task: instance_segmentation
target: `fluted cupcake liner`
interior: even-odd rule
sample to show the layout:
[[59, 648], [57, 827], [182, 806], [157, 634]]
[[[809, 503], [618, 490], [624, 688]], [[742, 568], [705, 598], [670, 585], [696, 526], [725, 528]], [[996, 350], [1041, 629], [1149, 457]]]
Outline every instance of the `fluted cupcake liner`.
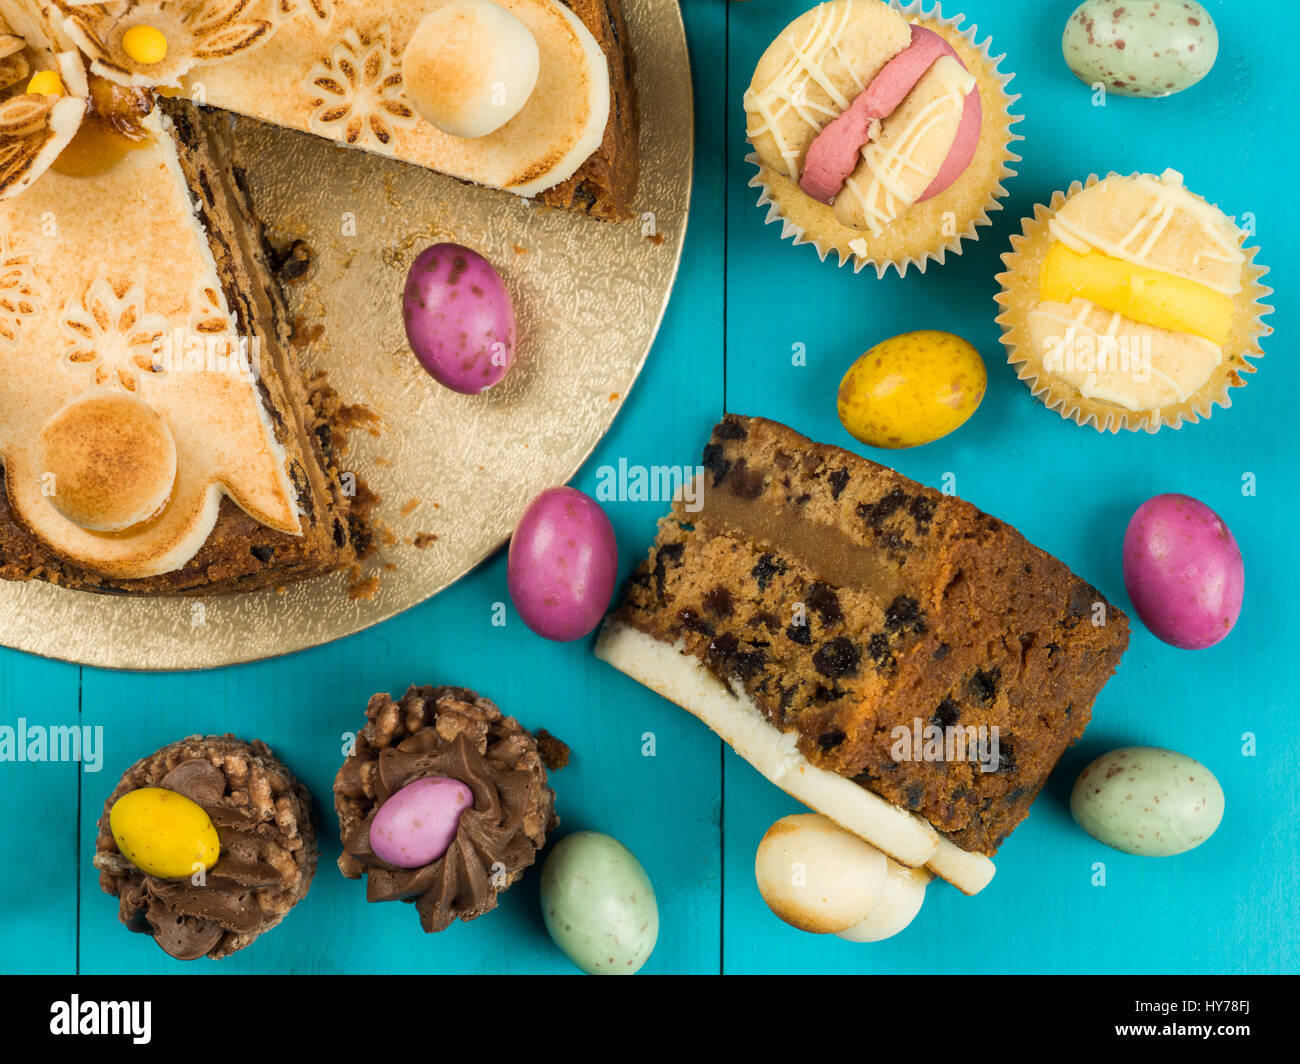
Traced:
[[[1264, 302], [1274, 291], [1259, 282], [1270, 271], [1254, 261], [1259, 247], [1244, 248], [1246, 259], [1242, 290], [1238, 296], [1232, 336], [1224, 346], [1224, 358], [1206, 382], [1184, 402], [1155, 410], [1131, 411], [1115, 404], [1083, 396], [1074, 386], [1046, 371], [1042, 353], [1036, 350], [1028, 334], [1029, 311], [1039, 303], [1039, 280], [1043, 259], [1052, 240], [1048, 227], [1050, 220], [1069, 198], [1097, 184], [1102, 179], [1094, 173], [1084, 181], [1075, 181], [1066, 192], [1056, 191], [1049, 205], [1036, 204], [1033, 217], [1024, 219], [1021, 233], [1011, 237], [1012, 250], [1002, 256], [1005, 271], [996, 277], [1001, 287], [996, 299], [1002, 309], [997, 319], [1010, 363], [1036, 399], [1065, 419], [1101, 432], [1144, 431], [1152, 435], [1166, 427], [1177, 429], [1210, 417], [1216, 407], [1231, 407], [1231, 390], [1245, 386], [1257, 367], [1248, 360], [1264, 356], [1259, 340], [1273, 331], [1262, 321], [1274, 308]], [[1123, 176], [1112, 171], [1107, 178]]]
[[[923, 274], [932, 260], [943, 266], [949, 253], [960, 256], [965, 240], [978, 241], [978, 228], [991, 225], [990, 213], [1003, 209], [1001, 202], [1008, 194], [1003, 182], [1017, 174], [1012, 164], [1022, 161], [1010, 146], [1023, 138], [1011, 128], [1023, 118], [1011, 110], [1021, 96], [1008, 91], [1015, 74], [999, 70], [1005, 55], [992, 56], [992, 38], [979, 39], [977, 24], [962, 28], [966, 15], [945, 16], [939, 2], [928, 8], [924, 0], [890, 0], [890, 5], [906, 17], [938, 32], [952, 43], [977, 79], [985, 112], [980, 146], [968, 170], [948, 189], [931, 200], [915, 205], [879, 237], [843, 225], [835, 218], [830, 207], [807, 196], [796, 183], [765, 166], [755, 151], [746, 157], [758, 170], [748, 185], [759, 190], [757, 206], [767, 207], [766, 224], [781, 224], [781, 238], [813, 246], [822, 261], [835, 251], [840, 268], [852, 262], [855, 275], [870, 264], [881, 279], [892, 268], [904, 277], [913, 266]], [[977, 175], [993, 184], [988, 195], [975, 210], [968, 209], [945, 234], [945, 214]], [[911, 221], [914, 226], [920, 209], [936, 215], [937, 223], [924, 229], [924, 238], [901, 238], [899, 229]]]

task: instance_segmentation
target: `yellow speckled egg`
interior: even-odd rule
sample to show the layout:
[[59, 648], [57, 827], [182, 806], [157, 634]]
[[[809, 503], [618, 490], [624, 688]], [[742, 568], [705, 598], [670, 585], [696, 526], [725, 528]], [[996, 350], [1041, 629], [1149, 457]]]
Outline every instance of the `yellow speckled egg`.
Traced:
[[976, 348], [957, 335], [936, 331], [917, 331], [887, 339], [863, 354], [843, 377], [838, 394], [838, 414], [845, 428], [855, 439], [876, 448], [899, 449], [927, 444], [951, 433], [968, 420], [982, 401], [988, 381], [984, 364]]
[[162, 878], [187, 878], [193, 875], [197, 864], [208, 870], [216, 864], [220, 854], [219, 837], [208, 813], [199, 805], [184, 795], [162, 788], [146, 787], [126, 793], [113, 804], [109, 816], [110, 830], [122, 854], [145, 873]]

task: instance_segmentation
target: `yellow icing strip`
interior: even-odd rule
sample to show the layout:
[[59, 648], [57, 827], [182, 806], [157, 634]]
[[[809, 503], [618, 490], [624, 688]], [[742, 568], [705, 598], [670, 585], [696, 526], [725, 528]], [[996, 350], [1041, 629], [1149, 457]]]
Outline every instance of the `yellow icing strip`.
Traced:
[[1068, 304], [1075, 298], [1083, 299], [1135, 321], [1176, 332], [1192, 334], [1222, 347], [1230, 338], [1235, 310], [1233, 300], [1206, 286], [1092, 251], [1081, 255], [1058, 241], [1049, 250], [1040, 278], [1041, 296], [1044, 301]]

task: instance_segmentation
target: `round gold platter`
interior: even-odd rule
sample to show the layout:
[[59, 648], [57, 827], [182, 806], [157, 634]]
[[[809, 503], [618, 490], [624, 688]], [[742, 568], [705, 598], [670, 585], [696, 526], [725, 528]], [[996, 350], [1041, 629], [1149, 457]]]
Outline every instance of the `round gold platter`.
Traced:
[[[692, 94], [685, 34], [676, 0], [624, 0], [635, 55], [641, 112], [641, 181], [635, 221], [613, 224], [550, 209], [298, 133], [233, 119], [255, 203], [277, 244], [302, 239], [312, 250], [315, 262], [305, 281], [287, 287], [291, 310], [314, 337], [301, 355], [308, 369], [324, 368], [341, 396], [373, 413], [375, 422], [355, 429], [346, 463], [381, 497], [379, 550], [357, 575], [335, 574], [273, 591], [198, 599], [126, 598], [63, 590], [40, 582], [0, 584], [0, 644], [32, 653], [99, 667], [158, 670], [207, 668], [277, 656], [348, 636], [429, 599], [475, 567], [505, 541], [528, 501], [542, 489], [571, 479], [608, 429], [649, 354], [677, 272], [687, 222], [692, 166]], [[460, 396], [438, 385], [420, 369], [405, 340], [399, 308], [408, 265], [424, 247], [445, 240], [475, 247], [500, 269], [515, 303], [520, 341], [516, 365], [503, 383], [482, 396]]]

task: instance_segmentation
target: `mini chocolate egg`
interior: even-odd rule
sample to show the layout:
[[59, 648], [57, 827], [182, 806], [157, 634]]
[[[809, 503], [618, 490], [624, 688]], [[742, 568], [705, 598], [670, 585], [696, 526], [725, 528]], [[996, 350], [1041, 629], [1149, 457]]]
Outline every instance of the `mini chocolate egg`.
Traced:
[[1222, 641], [1236, 625], [1243, 605], [1245, 585], [1244, 562], [1236, 540], [1226, 524], [1214, 511], [1189, 495], [1167, 494], [1154, 497], [1138, 508], [1128, 526], [1123, 544], [1123, 571], [1127, 591], [1143, 623], [1162, 641], [1182, 649], [1205, 649]]
[[1202, 844], [1217, 830], [1224, 813], [1224, 794], [1216, 778], [1205, 765], [1172, 750], [1149, 747], [1126, 747], [1109, 752], [1088, 765], [1076, 780], [1070, 799], [1071, 812], [1080, 826], [1099, 842], [1129, 854], [1159, 857], [1181, 854]]
[[510, 542], [507, 565], [507, 584], [513, 603], [527, 626], [539, 635], [555, 641], [573, 641], [590, 633], [604, 616], [615, 587], [618, 565], [617, 543], [609, 519], [596, 501], [574, 488], [558, 487], [541, 492], [529, 505], [521, 517]]
[[769, 828], [760, 842], [755, 857], [755, 876], [761, 896], [775, 915], [795, 928], [816, 934], [841, 933], [863, 922], [880, 900], [886, 884], [888, 862], [885, 855], [821, 814], [801, 814], [784, 817]]
[[432, 776], [412, 781], [391, 795], [375, 813], [369, 832], [370, 846], [376, 857], [399, 868], [420, 868], [437, 860], [445, 854], [456, 835], [462, 813], [474, 804], [473, 792], [465, 783], [451, 778]]
[[144, 787], [123, 794], [111, 807], [109, 817], [110, 831], [122, 855], [146, 874], [165, 879], [190, 878], [200, 867], [205, 870], [213, 868], [220, 856], [219, 836], [208, 813], [200, 805], [181, 794], [160, 787]]
[[500, 382], [512, 367], [516, 346], [516, 322], [512, 300], [494, 266], [478, 253], [461, 245], [446, 243], [428, 247], [416, 257], [408, 274], [402, 301], [403, 319], [409, 344], [423, 368], [444, 386], [461, 393], [478, 394]]
[[939, 331], [922, 331], [903, 334], [881, 342], [862, 355], [845, 374], [838, 391], [838, 414], [846, 430], [856, 439], [870, 446], [888, 449], [910, 448], [932, 442], [956, 430], [972, 416], [984, 397], [987, 381], [985, 366], [976, 348], [960, 337]]
[[584, 831], [567, 836], [556, 845], [543, 866], [540, 889], [544, 920], [554, 942], [576, 966], [588, 974], [636, 974], [651, 955], [657, 940], [659, 922], [656, 896], [646, 873], [633, 854], [619, 842], [606, 834]]
[[1217, 29], [1207, 9], [1193, 0], [1085, 0], [1068, 19], [1061, 44], [1068, 67], [1085, 85], [1103, 85], [1107, 92], [1130, 97], [1162, 97], [1184, 91], [1204, 78], [1216, 62], [1219, 44]]

